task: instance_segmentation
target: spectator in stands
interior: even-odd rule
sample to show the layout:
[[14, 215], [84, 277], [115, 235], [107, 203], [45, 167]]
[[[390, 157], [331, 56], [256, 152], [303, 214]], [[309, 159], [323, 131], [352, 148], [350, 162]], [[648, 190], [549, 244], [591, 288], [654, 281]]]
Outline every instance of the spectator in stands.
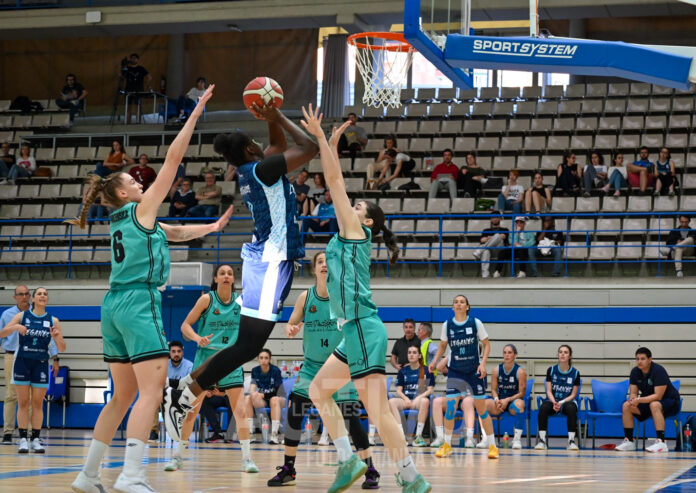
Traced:
[[298, 206], [302, 215], [308, 215], [309, 211], [309, 206], [308, 195], [311, 187], [306, 183], [309, 176], [307, 169], [302, 169], [295, 178], [291, 181], [293, 185]]
[[433, 343], [432, 336], [433, 329], [431, 324], [427, 322], [422, 322], [419, 326], [416, 333], [417, 336], [420, 341], [420, 348], [423, 359], [426, 366], [429, 366], [433, 359], [437, 351], [438, 343]]
[[182, 162], [178, 167], [172, 186], [170, 189], [169, 195], [170, 201], [176, 192], [182, 184], [183, 180], [186, 176], [185, 168]]
[[[474, 258], [481, 261], [481, 273], [483, 278], [491, 277], [489, 271], [490, 266], [491, 252], [499, 252], [509, 245], [508, 241], [509, 229], [501, 226], [501, 215], [499, 211], [493, 211], [490, 220], [490, 226], [482, 232], [480, 239], [481, 247], [473, 251]], [[501, 276], [497, 266], [494, 272], [493, 277], [497, 278]]]
[[196, 195], [192, 188], [192, 180], [189, 178], [183, 178], [181, 186], [176, 192], [171, 200], [169, 211], [169, 217], [183, 217], [188, 215], [189, 209], [197, 204]]
[[645, 193], [648, 186], [653, 186], [655, 181], [654, 170], [654, 163], [649, 160], [649, 149], [644, 146], [640, 148], [639, 158], [641, 159], [635, 161], [627, 166], [628, 172], [628, 182], [631, 187], [639, 187], [641, 193]]
[[338, 224], [335, 216], [334, 207], [331, 196], [331, 192], [327, 189], [324, 193], [323, 201], [317, 204], [311, 214], [312, 218], [305, 218], [302, 222], [302, 228], [303, 234], [310, 231], [319, 232], [329, 232], [334, 233], [338, 231]]
[[582, 170], [580, 166], [576, 161], [576, 157], [575, 153], [563, 153], [563, 162], [557, 166], [557, 176], [555, 188], [555, 192], [562, 192], [566, 196], [577, 193], [578, 192], [582, 175]]
[[391, 357], [390, 361], [392, 366], [398, 371], [399, 370], [408, 363], [408, 348], [412, 346], [420, 349], [421, 340], [415, 335], [415, 321], [411, 318], [406, 318], [403, 323], [403, 328], [404, 336], [401, 338], [395, 341], [391, 353]]
[[191, 88], [185, 95], [180, 95], [176, 103], [176, 109], [179, 120], [183, 122], [195, 107], [199, 99], [205, 92], [207, 85], [207, 81], [205, 77], [198, 77], [196, 81], [196, 85]]
[[200, 409], [200, 413], [210, 425], [213, 432], [211, 436], [205, 438], [205, 443], [215, 443], [223, 441], [224, 438], [219, 419], [219, 408], [227, 408], [228, 412], [228, 416], [232, 416], [232, 412], [229, 401], [226, 393], [215, 388], [206, 392], [206, 396], [203, 401]]
[[[415, 162], [406, 154], [398, 151], [396, 138], [392, 135], [384, 139], [385, 148], [379, 152], [378, 156], [375, 162], [368, 164], [367, 169], [367, 189], [372, 190], [386, 190], [390, 189], [390, 182], [404, 174], [409, 173], [415, 168]], [[375, 178], [376, 173], [380, 173], [376, 179]]]
[[627, 175], [627, 168], [623, 166], [624, 157], [622, 153], [616, 153], [612, 159], [612, 165], [607, 172], [608, 178], [609, 176], [608, 182], [603, 188], [604, 193], [609, 194], [610, 187], [614, 187], [615, 191], [613, 195], [616, 197], [620, 197], [620, 189], [628, 186]]
[[501, 192], [498, 197], [497, 204], [498, 209], [502, 211], [511, 211], [515, 213], [521, 213], [524, 205], [525, 191], [523, 186], [518, 184], [519, 170], [510, 170], [508, 177], [508, 183], [502, 187]]
[[54, 101], [60, 109], [70, 109], [69, 118], [71, 122], [74, 120], [74, 116], [80, 111], [84, 109], [84, 101], [87, 95], [87, 92], [81, 83], [77, 82], [75, 74], [69, 73], [66, 77], [66, 85], [62, 88], [60, 97]]
[[515, 261], [509, 265], [512, 273], [517, 269], [517, 277], [522, 278], [526, 277], [526, 268], [530, 248], [534, 248], [536, 244], [535, 235], [532, 231], [525, 231], [527, 220], [526, 216], [517, 216], [514, 222], [515, 226], [511, 234], [510, 241], [510, 248], [502, 249], [499, 255], [499, 267], [498, 271], [502, 271], [504, 265], [503, 262]]
[[653, 362], [651, 350], [645, 347], [640, 347], [635, 351], [636, 366], [631, 371], [629, 379], [629, 399], [624, 402], [622, 409], [622, 417], [625, 437], [623, 443], [616, 447], [616, 451], [636, 451], [636, 446], [633, 433], [634, 419], [642, 422], [652, 417], [654, 422], [657, 438], [646, 450], [654, 453], [670, 451], [665, 442], [665, 416], [673, 416], [678, 413], [681, 399], [679, 392], [671, 381], [667, 372], [663, 366]]
[[543, 256], [553, 256], [554, 260], [553, 265], [553, 276], [558, 278], [561, 274], [561, 269], [563, 253], [563, 246], [565, 243], [565, 237], [564, 233], [556, 229], [554, 216], [543, 217], [542, 230], [536, 233], [536, 239], [535, 244], [528, 247], [528, 257], [530, 268], [530, 275], [534, 277], [538, 275], [536, 259], [537, 253]]
[[352, 165], [356, 157], [368, 143], [367, 133], [364, 128], [357, 126], [357, 115], [352, 112], [348, 114], [348, 119], [351, 123], [340, 138], [338, 145], [338, 152], [342, 155], [346, 155], [350, 156]]
[[16, 163], [9, 169], [8, 176], [8, 183], [13, 184], [17, 178], [30, 178], [37, 169], [35, 158], [31, 155], [31, 151], [28, 144], [25, 143], [21, 145], [19, 154], [16, 159]]
[[310, 210], [314, 210], [317, 205], [323, 202], [324, 198], [324, 193], [326, 190], [326, 184], [323, 173], [315, 173], [313, 177], [313, 184], [310, 189], [308, 193], [309, 203]]
[[682, 264], [682, 259], [684, 255], [693, 254], [694, 248], [696, 241], [696, 230], [690, 228], [690, 217], [685, 215], [679, 215], [679, 227], [670, 231], [666, 241], [666, 246], [660, 248], [660, 254], [670, 257], [674, 255], [676, 277], [683, 277]]
[[538, 171], [534, 173], [533, 183], [525, 193], [525, 210], [529, 213], [535, 212], [542, 213], [549, 211], [552, 205], [552, 199], [551, 188], [546, 186], [543, 182], [543, 176], [541, 172]]
[[575, 440], [577, 425], [578, 405], [576, 399], [581, 381], [580, 372], [572, 366], [572, 349], [569, 345], [563, 344], [558, 348], [558, 364], [552, 366], [547, 369], [545, 385], [546, 398], [539, 409], [538, 420], [538, 434], [539, 440], [534, 449], [541, 450], [547, 450], [548, 417], [561, 413], [567, 416], [568, 441], [567, 450], [579, 450]]
[[411, 444], [415, 447], [424, 447], [428, 446], [422, 436], [428, 416], [430, 405], [430, 396], [433, 392], [435, 381], [434, 377], [424, 364], [418, 347], [410, 346], [407, 350], [408, 363], [399, 370], [396, 380], [396, 388], [395, 397], [389, 399], [389, 405], [397, 423], [402, 423], [401, 410], [418, 410], [416, 435]]
[[3, 142], [0, 147], [0, 184], [4, 184], [9, 173], [9, 169], [15, 164], [15, 156], [11, 152], [11, 148], [9, 142]]
[[[3, 414], [3, 444], [11, 444], [15, 426], [15, 420], [17, 412], [17, 395], [15, 386], [12, 382], [12, 373], [15, 354], [18, 349], [19, 337], [18, 332], [13, 332], [6, 337], [0, 338], [0, 346], [4, 351], [4, 368], [5, 392]], [[0, 330], [7, 326], [16, 314], [28, 310], [30, 306], [30, 291], [26, 285], [19, 285], [15, 288], [13, 297], [16, 305], [4, 310], [0, 316]], [[55, 377], [59, 368], [58, 349], [53, 341], [49, 345], [49, 353], [52, 358], [52, 370]], [[31, 428], [32, 407], [30, 398], [29, 405], [29, 431]]]
[[590, 156], [590, 162], [585, 167], [583, 171], [584, 197], [590, 197], [592, 189], [596, 187], [604, 187], [608, 181], [608, 176], [607, 167], [604, 163], [604, 157], [597, 151], [593, 151]]
[[[145, 91], [145, 85], [149, 85], [152, 78], [147, 69], [139, 64], [139, 55], [133, 52], [129, 57], [128, 62], [125, 66], [121, 67], [121, 73], [118, 75], [124, 79], [124, 91], [127, 93], [141, 93]], [[129, 105], [138, 105], [140, 98], [136, 96], [129, 97]], [[126, 110], [126, 123], [130, 123], [130, 117], [132, 113], [128, 107]]]
[[674, 189], [677, 184], [676, 173], [676, 168], [674, 163], [671, 159], [671, 155], [669, 149], [665, 147], [662, 147], [659, 153], [659, 157], [654, 166], [655, 188], [654, 195], [659, 195], [666, 189], [668, 192], [670, 197], [674, 197], [675, 194]]
[[282, 375], [280, 369], [271, 363], [271, 351], [265, 348], [259, 353], [258, 360], [260, 364], [252, 369], [251, 374], [251, 383], [249, 394], [246, 398], [247, 414], [250, 420], [250, 430], [253, 430], [253, 423], [254, 409], [263, 408], [269, 408], [270, 410], [272, 424], [271, 437], [269, 441], [272, 444], [279, 444], [278, 435], [280, 424], [281, 410], [285, 403], [285, 397], [279, 396], [278, 391], [281, 387], [283, 383]]
[[97, 162], [95, 173], [104, 178], [115, 172], [121, 171], [124, 166], [136, 164], [135, 162], [126, 152], [121, 142], [115, 139], [112, 143], [112, 147], [109, 153], [103, 162]]
[[450, 148], [443, 151], [443, 160], [440, 164], [436, 165], [431, 174], [431, 184], [429, 194], [429, 198], [435, 198], [440, 191], [448, 191], [451, 200], [457, 197], [457, 180], [459, 173], [459, 168], [452, 162], [453, 152]]
[[[179, 380], [190, 374], [193, 369], [193, 363], [189, 360], [184, 358], [184, 350], [183, 343], [177, 340], [173, 340], [168, 343], [170, 354], [170, 358], [168, 364], [167, 377], [169, 387], [178, 388]], [[159, 427], [158, 417], [156, 413], [153, 427], [151, 430], [149, 438], [150, 441], [156, 441], [160, 438], [158, 433]]]
[[216, 185], [215, 175], [211, 172], [207, 172], [204, 176], [205, 184], [197, 190], [195, 197], [199, 203], [188, 210], [188, 215], [192, 217], [210, 217], [218, 215], [221, 203], [222, 191], [220, 186]]
[[466, 164], [460, 168], [457, 178], [457, 189], [462, 191], [463, 197], [467, 198], [472, 197], [477, 197], [481, 194], [483, 185], [489, 180], [485, 177], [487, 172], [478, 165], [476, 158], [476, 154], [471, 150], [466, 156]]
[[139, 159], [138, 166], [133, 167], [129, 170], [129, 174], [139, 183], [143, 185], [143, 191], [144, 193], [154, 181], [157, 175], [156, 171], [151, 167], [148, 166], [148, 156], [145, 154], [140, 154]]

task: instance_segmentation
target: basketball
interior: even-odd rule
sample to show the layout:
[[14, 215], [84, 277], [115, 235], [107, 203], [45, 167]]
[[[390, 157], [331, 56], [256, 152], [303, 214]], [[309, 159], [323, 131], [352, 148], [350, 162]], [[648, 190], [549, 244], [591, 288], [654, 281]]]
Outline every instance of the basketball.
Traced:
[[249, 109], [255, 102], [259, 106], [263, 106], [269, 104], [273, 101], [276, 107], [281, 108], [283, 101], [283, 91], [280, 85], [273, 79], [269, 77], [257, 77], [248, 83], [244, 89], [243, 96], [244, 105]]

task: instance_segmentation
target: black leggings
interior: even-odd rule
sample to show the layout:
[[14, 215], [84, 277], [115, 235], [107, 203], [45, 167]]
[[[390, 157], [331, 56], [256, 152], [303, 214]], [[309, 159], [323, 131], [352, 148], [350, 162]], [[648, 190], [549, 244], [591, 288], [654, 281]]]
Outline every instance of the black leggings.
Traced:
[[274, 322], [241, 315], [240, 319], [238, 339], [236, 343], [221, 350], [204, 363], [202, 372], [194, 377], [202, 389], [208, 389], [213, 387], [215, 383], [247, 362], [257, 357], [267, 341], [276, 323]]
[[538, 420], [538, 428], [540, 431], [544, 431], [548, 430], [548, 422], [549, 416], [555, 415], [559, 413], [565, 414], [567, 418], [567, 424], [568, 432], [577, 432], [577, 405], [575, 401], [565, 402], [561, 407], [559, 412], [554, 411], [552, 401], [544, 401], [539, 409]]
[[[299, 445], [301, 436], [303, 419], [313, 405], [311, 400], [302, 396], [292, 393], [290, 397], [290, 406], [288, 410], [287, 415], [284, 438], [286, 446], [295, 447]], [[340, 402], [338, 405], [347, 423], [347, 428], [357, 451], [369, 449], [369, 443], [367, 435], [360, 421], [360, 405], [356, 402]]]

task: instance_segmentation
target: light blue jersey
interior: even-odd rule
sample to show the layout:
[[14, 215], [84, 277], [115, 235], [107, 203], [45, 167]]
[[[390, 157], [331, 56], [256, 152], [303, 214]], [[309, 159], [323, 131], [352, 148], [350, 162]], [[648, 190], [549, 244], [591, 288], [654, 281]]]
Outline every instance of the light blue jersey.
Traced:
[[237, 170], [240, 189], [244, 201], [251, 212], [254, 222], [254, 229], [252, 241], [244, 244], [241, 255], [243, 260], [251, 260], [259, 262], [270, 262], [286, 260], [295, 260], [304, 256], [304, 250], [297, 221], [297, 214], [296, 199], [293, 187], [285, 175], [269, 187], [259, 180], [255, 170], [260, 161], [253, 161], [242, 165]]

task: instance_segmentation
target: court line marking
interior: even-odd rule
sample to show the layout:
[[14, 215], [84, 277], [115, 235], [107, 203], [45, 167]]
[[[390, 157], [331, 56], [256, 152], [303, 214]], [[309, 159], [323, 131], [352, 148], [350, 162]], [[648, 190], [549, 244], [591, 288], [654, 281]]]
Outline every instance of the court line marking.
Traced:
[[[674, 480], [688, 471], [696, 467], [695, 465], [691, 464], [682, 468], [676, 472], [670, 475], [661, 481], [652, 486], [645, 491], [645, 493], [651, 493], [655, 492], [664, 487], [667, 486]], [[693, 457], [688, 459], [693, 460]]]
[[[0, 473], [0, 480], [5, 479], [9, 479], [39, 476], [61, 474], [72, 472], [79, 472], [84, 465], [80, 464], [73, 466], [53, 467], [38, 469]], [[102, 468], [115, 468], [124, 466], [124, 462], [122, 459], [117, 461], [106, 462], [102, 464]], [[153, 458], [147, 460], [146, 464], [168, 462], [168, 459], [160, 458]]]
[[539, 481], [554, 480], [563, 479], [584, 478], [592, 476], [590, 475], [584, 474], [582, 475], [573, 475], [551, 476], [541, 476], [529, 478], [520, 478], [504, 480], [490, 482], [487, 484], [502, 484], [519, 483]]

